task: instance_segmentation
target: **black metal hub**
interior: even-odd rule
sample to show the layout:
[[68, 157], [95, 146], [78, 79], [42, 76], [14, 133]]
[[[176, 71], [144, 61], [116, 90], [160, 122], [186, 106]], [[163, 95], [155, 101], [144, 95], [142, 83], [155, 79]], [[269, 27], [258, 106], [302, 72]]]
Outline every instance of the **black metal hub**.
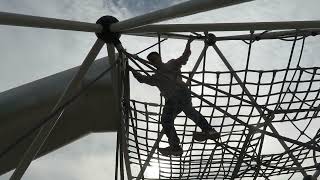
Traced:
[[210, 34], [207, 35], [205, 41], [209, 46], [214, 45], [216, 42], [216, 36], [215, 35], [210, 33]]
[[97, 20], [96, 24], [98, 24], [102, 25], [103, 29], [102, 32], [98, 33], [96, 33], [96, 36], [100, 39], [107, 43], [113, 43], [114, 45], [121, 44], [120, 39], [119, 41], [121, 34], [118, 32], [111, 32], [110, 30], [110, 26], [111, 24], [119, 22], [119, 20], [112, 16], [103, 16]]

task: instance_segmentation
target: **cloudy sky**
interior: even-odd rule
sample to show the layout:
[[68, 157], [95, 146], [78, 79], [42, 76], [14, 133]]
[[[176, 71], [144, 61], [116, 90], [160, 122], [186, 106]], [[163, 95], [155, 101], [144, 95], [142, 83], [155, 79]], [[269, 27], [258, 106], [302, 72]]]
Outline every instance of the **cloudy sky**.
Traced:
[[[95, 34], [80, 32], [74, 32], [14, 27], [0, 26], [0, 52], [1, 56], [0, 77], [0, 92], [70, 68], [79, 65], [96, 39]], [[27, 180], [54, 179], [68, 179], [72, 180], [85, 179], [108, 179], [114, 175], [115, 149], [115, 133], [102, 133], [90, 135], [33, 162], [23, 178]], [[91, 22], [95, 22], [100, 17], [104, 15], [112, 15], [122, 20], [181, 2], [182, 0], [142, 0], [136, 1], [128, 0], [25, 0], [0, 0], [0, 11], [11, 12], [32, 15]], [[312, 20], [320, 20], [319, 8], [320, 2], [316, 0], [256, 0], [256, 1], [240, 5], [212, 11], [170, 21], [176, 23], [231, 22], [263, 21]], [[284, 68], [287, 62], [290, 45], [286, 42], [268, 42], [257, 45], [253, 54], [251, 68], [258, 69], [267, 69]], [[244, 67], [246, 46], [239, 42], [225, 42], [220, 47], [236, 70]], [[154, 43], [157, 39], [123, 36], [121, 39], [125, 47], [131, 52], [136, 52]], [[303, 66], [319, 66], [318, 55], [319, 43], [316, 43], [317, 37], [309, 41], [304, 56], [307, 60], [302, 63]], [[164, 59], [168, 59], [179, 55], [183, 51], [184, 41], [168, 40], [163, 46]], [[197, 42], [192, 45], [193, 49], [191, 59], [195, 59], [201, 50], [202, 44]], [[224, 70], [225, 68], [221, 62], [214, 61], [208, 64], [215, 70]], [[8, 179], [12, 172], [0, 176], [0, 180]], [[147, 92], [157, 92], [153, 87], [144, 87]], [[182, 70], [190, 70], [194, 61], [192, 61]], [[141, 89], [134, 81], [132, 91]], [[99, 57], [107, 56], [106, 49], [100, 53]], [[149, 99], [158, 100], [157, 93]], [[141, 100], [150, 100], [143, 96]], [[139, 97], [139, 93], [134, 93], [134, 96]]]

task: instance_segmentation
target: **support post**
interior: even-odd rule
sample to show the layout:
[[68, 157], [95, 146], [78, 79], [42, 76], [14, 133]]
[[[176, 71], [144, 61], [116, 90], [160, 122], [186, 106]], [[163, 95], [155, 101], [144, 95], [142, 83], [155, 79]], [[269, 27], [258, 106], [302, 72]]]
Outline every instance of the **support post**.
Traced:
[[[32, 161], [38, 153], [58, 121], [59, 119], [58, 117], [57, 119], [51, 120], [45, 124], [44, 124], [35, 137], [33, 141], [27, 150], [24, 154], [16, 169], [10, 179], [11, 180], [20, 180], [21, 178]], [[86, 73], [98, 54], [104, 44], [104, 42], [98, 39], [95, 43], [85, 59], [79, 69], [57, 102], [52, 111], [55, 111], [62, 104], [71, 96], [76, 92], [78, 87], [80, 83], [83, 79]]]
[[[123, 112], [123, 110], [121, 107], [121, 99], [125, 97], [122, 97], [128, 95], [124, 93], [128, 93], [126, 89], [124, 89], [126, 86], [123, 81], [127, 78], [125, 73], [124, 58], [122, 58], [120, 53], [118, 58], [122, 61], [118, 65], [118, 71], [113, 74], [117, 73], [117, 76], [113, 78], [113, 82], [114, 82], [113, 86], [115, 90], [117, 99], [115, 101], [118, 108], [118, 112], [119, 116], [118, 118], [119, 122], [119, 131], [116, 133], [121, 133], [121, 137], [120, 148], [123, 152], [120, 152], [120, 156], [124, 157], [127, 175], [128, 180], [132, 179], [132, 175], [130, 166], [129, 161], [128, 152], [128, 148], [126, 142], [126, 133], [124, 125], [124, 119], [127, 118], [127, 112]], [[115, 52], [115, 48], [113, 44], [107, 44], [108, 55], [111, 62], [115, 62], [116, 55]]]
[[[248, 89], [246, 88], [244, 84], [240, 78], [235, 72], [234, 70], [216, 44], [213, 44], [212, 46], [215, 50], [221, 59], [230, 71], [233, 72], [233, 75], [246, 94], [247, 95], [254, 106], [258, 111], [261, 116], [264, 117], [265, 120], [268, 121], [267, 125], [268, 125], [272, 132], [277, 136], [279, 136], [279, 134], [272, 124], [271, 123], [269, 119], [264, 116], [263, 112], [252, 96]], [[301, 165], [291, 152], [290, 151], [289, 156], [294, 162], [294, 164], [298, 167], [301, 172], [303, 176], [307, 176], [307, 174], [304, 170]], [[286, 144], [284, 140], [280, 139], [277, 139], [286, 151], [289, 151], [289, 147]]]

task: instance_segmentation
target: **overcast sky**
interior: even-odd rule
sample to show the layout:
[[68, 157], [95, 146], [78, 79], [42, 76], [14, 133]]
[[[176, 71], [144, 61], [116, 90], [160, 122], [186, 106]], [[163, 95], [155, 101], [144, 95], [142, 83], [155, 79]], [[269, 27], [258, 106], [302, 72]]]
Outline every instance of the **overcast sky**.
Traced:
[[[90, 33], [26, 28], [16, 27], [0, 26], [0, 52], [1, 56], [0, 75], [0, 92], [4, 91], [35, 80], [61, 71], [79, 65], [95, 41], [95, 35]], [[39, 180], [68, 179], [72, 180], [85, 179], [110, 179], [114, 173], [115, 151], [115, 133], [102, 133], [90, 135], [33, 162], [23, 178], [27, 180]], [[128, 0], [25, 0], [0, 0], [0, 11], [19, 13], [31, 15], [94, 22], [103, 15], [112, 15], [122, 20], [181, 2], [181, 0], [172, 1], [166, 0], [142, 0], [136, 1]], [[256, 0], [256, 1], [240, 5], [199, 14], [170, 21], [176, 23], [230, 22], [262, 21], [311, 20], [320, 20], [319, 8], [320, 0]], [[267, 42], [258, 44], [254, 49], [250, 66], [253, 69], [266, 69], [285, 68], [291, 44], [286, 42]], [[244, 67], [247, 47], [241, 42], [227, 42], [218, 44], [236, 70]], [[303, 67], [320, 66], [318, 59], [320, 45], [316, 42], [317, 38], [311, 38], [308, 42], [308, 47], [304, 53]], [[123, 36], [121, 39], [125, 47], [131, 52], [136, 52], [154, 43], [157, 39]], [[184, 41], [169, 40], [164, 43], [162, 49], [164, 59], [173, 58], [181, 54], [185, 45]], [[190, 62], [182, 70], [190, 70], [203, 45], [197, 42], [192, 45], [192, 54]], [[156, 88], [144, 86], [146, 92], [155, 92], [150, 96], [139, 96], [139, 92], [133, 95], [144, 100], [159, 100]], [[208, 64], [213, 70], [225, 70], [224, 65], [219, 61], [213, 61]], [[142, 90], [135, 81], [131, 90]], [[0, 176], [0, 180], [8, 179], [11, 173]], [[98, 57], [107, 56], [106, 49]]]

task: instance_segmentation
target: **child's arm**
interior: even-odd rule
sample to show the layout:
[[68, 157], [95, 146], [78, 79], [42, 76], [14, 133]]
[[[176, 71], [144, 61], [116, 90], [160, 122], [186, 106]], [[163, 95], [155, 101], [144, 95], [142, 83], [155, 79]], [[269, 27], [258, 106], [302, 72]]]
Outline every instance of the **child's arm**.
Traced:
[[145, 83], [152, 86], [156, 86], [156, 82], [153, 76], [147, 76], [140, 74], [140, 73], [133, 69], [131, 69], [131, 71], [134, 77], [141, 83]]
[[192, 37], [190, 37], [187, 42], [185, 49], [183, 53], [179, 58], [175, 59], [175, 61], [177, 65], [177, 66], [181, 66], [186, 64], [191, 54], [190, 43], [191, 45], [191, 42], [195, 39]]

